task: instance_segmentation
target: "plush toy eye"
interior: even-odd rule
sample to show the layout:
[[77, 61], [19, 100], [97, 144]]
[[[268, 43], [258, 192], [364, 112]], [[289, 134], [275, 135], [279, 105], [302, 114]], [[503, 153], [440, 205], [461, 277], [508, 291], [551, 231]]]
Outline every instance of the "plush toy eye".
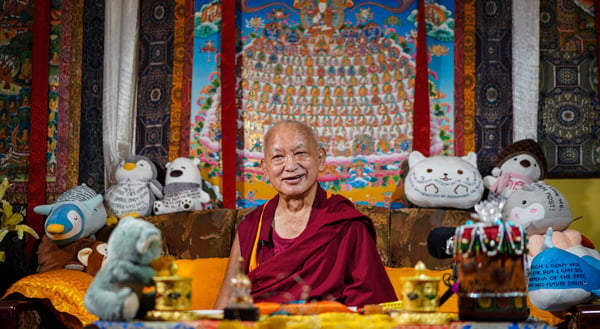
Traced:
[[427, 169], [427, 173], [432, 173], [433, 171], [433, 169], [429, 168]]
[[462, 176], [463, 172], [462, 170], [458, 170], [457, 172], [460, 176], [461, 174]]
[[521, 201], [522, 205], [526, 205], [527, 204], [527, 200], [523, 200]]

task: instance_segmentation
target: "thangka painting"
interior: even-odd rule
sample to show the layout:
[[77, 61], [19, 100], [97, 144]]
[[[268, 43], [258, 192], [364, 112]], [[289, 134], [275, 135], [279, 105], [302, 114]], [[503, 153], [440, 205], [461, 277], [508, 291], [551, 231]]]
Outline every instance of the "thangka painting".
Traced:
[[220, 109], [221, 83], [219, 66], [220, 62], [221, 23], [221, 2], [214, 0], [195, 0], [194, 32], [193, 69], [191, 109], [190, 157], [200, 159], [202, 175], [205, 180], [215, 186], [220, 186], [222, 176], [221, 153], [221, 113]]
[[5, 1], [0, 9], [0, 178], [7, 177], [12, 184], [11, 191], [6, 196], [8, 201], [14, 204], [27, 204], [27, 191], [31, 103], [32, 51], [33, 1]]
[[[328, 192], [342, 194], [359, 204], [390, 205], [395, 191], [401, 183], [401, 164], [412, 149], [414, 92], [416, 71], [417, 1], [377, 2], [344, 0], [290, 1], [261, 1], [238, 1], [236, 20], [238, 44], [236, 55], [238, 126], [237, 147], [238, 164], [237, 201], [239, 208], [261, 204], [275, 195], [259, 166], [263, 153], [263, 136], [269, 126], [280, 120], [293, 119], [304, 121], [315, 129], [320, 145], [328, 151], [326, 169], [320, 176], [320, 183]], [[453, 1], [426, 1], [427, 38], [430, 105], [431, 154], [452, 154], [454, 149], [453, 132], [453, 69], [453, 28]], [[210, 28], [211, 2], [197, 8], [194, 62], [194, 82], [204, 80], [193, 88], [193, 103], [197, 110], [192, 115], [194, 154], [213, 167], [212, 177], [219, 177], [220, 122], [218, 58], [218, 36]]]

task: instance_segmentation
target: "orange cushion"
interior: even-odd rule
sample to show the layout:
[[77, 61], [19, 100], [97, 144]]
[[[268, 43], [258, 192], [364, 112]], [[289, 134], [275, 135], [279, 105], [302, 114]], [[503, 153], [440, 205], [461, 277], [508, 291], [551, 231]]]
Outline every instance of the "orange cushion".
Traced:
[[184, 277], [192, 277], [192, 290], [191, 305], [192, 309], [211, 309], [213, 308], [226, 272], [228, 262], [228, 258], [198, 258], [196, 259], [179, 259], [175, 261], [178, 267], [178, 275]]
[[[402, 283], [401, 279], [407, 277], [413, 277], [416, 275], [414, 267], [406, 267], [394, 268], [386, 267], [386, 270], [398, 298], [401, 299]], [[456, 294], [454, 294], [440, 307], [439, 312], [454, 313], [458, 313], [458, 298]], [[446, 270], [425, 270], [425, 276], [440, 278], [446, 273], [452, 274], [452, 269]], [[439, 297], [449, 288], [440, 279], [439, 288]]]
[[7, 291], [5, 295], [6, 296], [12, 293], [19, 293], [28, 298], [48, 298], [56, 310], [74, 315], [85, 325], [91, 322], [99, 319], [88, 311], [84, 306], [84, 297], [89, 285], [94, 277], [84, 272], [60, 269], [46, 272], [29, 275], [15, 282]]

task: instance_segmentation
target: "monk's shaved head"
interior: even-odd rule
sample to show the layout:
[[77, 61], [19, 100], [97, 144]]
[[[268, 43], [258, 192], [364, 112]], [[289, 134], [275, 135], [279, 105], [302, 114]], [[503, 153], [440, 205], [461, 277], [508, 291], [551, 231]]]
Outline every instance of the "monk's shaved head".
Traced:
[[266, 152], [271, 145], [272, 139], [275, 132], [281, 129], [287, 129], [294, 128], [304, 134], [310, 144], [311, 142], [316, 149], [318, 149], [317, 137], [313, 129], [309, 126], [303, 122], [294, 120], [284, 120], [276, 123], [271, 127], [268, 130], [264, 137], [264, 152]]

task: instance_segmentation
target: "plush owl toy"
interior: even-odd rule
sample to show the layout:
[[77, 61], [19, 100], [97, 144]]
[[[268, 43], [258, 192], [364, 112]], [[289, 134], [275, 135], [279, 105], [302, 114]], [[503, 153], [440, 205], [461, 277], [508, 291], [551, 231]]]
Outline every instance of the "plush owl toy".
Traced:
[[109, 213], [117, 218], [122, 218], [126, 216], [139, 217], [148, 216], [152, 214], [152, 208], [155, 200], [162, 198], [162, 185], [157, 179], [157, 169], [153, 162], [145, 156], [135, 155], [127, 158], [121, 162], [115, 172], [115, 178], [117, 183], [109, 188], [105, 195], [107, 206]]
[[209, 202], [210, 198], [209, 194], [202, 189], [203, 180], [198, 169], [199, 160], [180, 157], [166, 164], [167, 171], [165, 180], [164, 193], [164, 198], [154, 202], [154, 213], [158, 215], [161, 214], [183, 211], [203, 210], [203, 205]]

